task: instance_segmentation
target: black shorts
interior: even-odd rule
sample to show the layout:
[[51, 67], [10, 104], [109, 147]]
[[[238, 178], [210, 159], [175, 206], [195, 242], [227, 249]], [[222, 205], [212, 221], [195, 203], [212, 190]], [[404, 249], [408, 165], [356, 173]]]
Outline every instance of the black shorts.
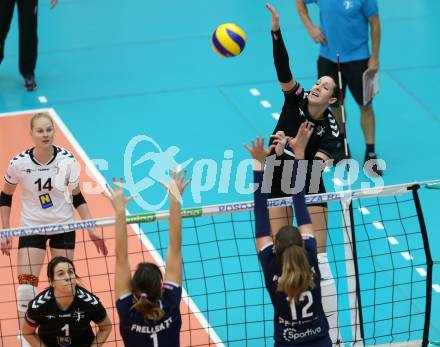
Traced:
[[18, 248], [37, 248], [45, 250], [47, 241], [48, 239], [50, 248], [61, 249], [75, 249], [75, 243], [76, 235], [75, 231], [71, 231], [63, 233], [52, 235], [33, 235], [29, 236], [19, 237], [19, 243]]
[[[363, 105], [363, 99], [362, 76], [364, 72], [368, 67], [368, 59], [362, 60], [349, 62], [345, 63], [341, 63], [341, 70], [343, 94], [345, 95], [347, 85], [357, 104], [361, 106]], [[325, 76], [331, 76], [335, 81], [338, 85], [338, 79], [337, 64], [327, 59], [320, 56], [317, 63], [318, 71], [318, 78]]]
[[[268, 198], [277, 198], [288, 197], [292, 194], [286, 193], [282, 190], [281, 183], [281, 177], [279, 177], [279, 171], [275, 170], [272, 182], [271, 191]], [[326, 192], [325, 186], [321, 175], [319, 184], [318, 191], [316, 191], [316, 187], [311, 187], [310, 180], [310, 176], [307, 177], [305, 184], [304, 191], [306, 195], [322, 194]], [[308, 204], [308, 206], [316, 206], [327, 207], [327, 202], [315, 203]]]

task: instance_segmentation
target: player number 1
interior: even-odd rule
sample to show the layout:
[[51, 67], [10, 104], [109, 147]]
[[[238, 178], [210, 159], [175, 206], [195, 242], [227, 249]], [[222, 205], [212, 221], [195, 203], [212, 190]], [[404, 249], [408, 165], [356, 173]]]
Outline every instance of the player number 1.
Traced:
[[61, 329], [61, 331], [64, 331], [65, 332], [65, 336], [68, 337], [69, 337], [69, 324], [65, 324]]
[[159, 345], [157, 335], [158, 334], [154, 333], [149, 336], [153, 339], [153, 343], [154, 347], [159, 347]]

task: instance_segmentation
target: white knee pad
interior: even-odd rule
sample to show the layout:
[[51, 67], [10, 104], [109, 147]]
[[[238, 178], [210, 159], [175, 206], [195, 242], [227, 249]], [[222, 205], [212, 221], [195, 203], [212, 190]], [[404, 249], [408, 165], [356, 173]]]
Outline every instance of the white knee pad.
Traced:
[[337, 291], [334, 279], [331, 270], [329, 262], [327, 253], [318, 253], [318, 263], [321, 274], [321, 290], [322, 302], [323, 308], [328, 320], [330, 328], [329, 334], [331, 339], [334, 344], [338, 345], [338, 341], [340, 343], [342, 339], [339, 331], [338, 318], [338, 302]]
[[321, 275], [321, 286], [330, 285], [334, 282], [333, 274], [332, 274], [329, 262], [327, 253], [319, 253], [318, 256], [318, 262], [319, 268]]
[[37, 292], [37, 288], [31, 285], [27, 284], [20, 284], [17, 288], [17, 303], [18, 311], [24, 313], [27, 311], [28, 305], [31, 300], [36, 296]]

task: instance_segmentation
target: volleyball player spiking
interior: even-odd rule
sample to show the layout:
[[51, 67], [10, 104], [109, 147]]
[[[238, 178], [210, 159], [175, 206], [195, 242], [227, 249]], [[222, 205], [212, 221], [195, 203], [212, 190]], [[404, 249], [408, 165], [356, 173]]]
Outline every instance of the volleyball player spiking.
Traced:
[[[280, 161], [280, 165], [274, 167], [270, 198], [275, 198], [289, 196], [289, 192], [283, 189], [282, 181], [283, 169], [291, 170], [284, 164], [288, 161], [294, 159], [289, 148], [289, 138], [295, 137], [301, 124], [306, 121], [313, 125], [313, 132], [305, 150], [305, 158], [308, 162], [307, 173], [304, 180], [306, 194], [320, 194], [326, 192], [322, 176], [326, 161], [330, 159], [337, 161], [344, 157], [343, 137], [338, 125], [329, 108], [337, 103], [339, 98], [339, 88], [331, 76], [321, 76], [307, 93], [291, 73], [288, 54], [281, 33], [279, 15], [272, 5], [266, 4], [267, 9], [271, 12], [272, 24], [271, 32], [273, 47], [273, 56], [278, 79], [284, 95], [284, 102], [278, 122], [274, 130], [271, 142], [276, 141], [279, 145], [276, 152], [276, 159]], [[327, 237], [327, 203], [318, 201], [307, 206], [314, 227], [318, 249], [318, 259], [322, 277], [323, 304], [326, 312], [329, 316], [332, 340], [336, 343], [339, 338], [337, 303], [337, 292], [326, 251]], [[273, 230], [277, 230], [286, 224], [292, 224], [292, 208], [280, 207], [270, 209], [269, 213]]]

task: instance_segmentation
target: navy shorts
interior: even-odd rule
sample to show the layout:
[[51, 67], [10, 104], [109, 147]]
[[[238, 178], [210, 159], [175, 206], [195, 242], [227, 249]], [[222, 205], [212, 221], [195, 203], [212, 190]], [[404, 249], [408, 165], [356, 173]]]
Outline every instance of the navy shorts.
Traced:
[[[363, 106], [363, 98], [362, 77], [364, 72], [368, 67], [368, 59], [364, 59], [366, 60], [353, 61], [345, 63], [341, 63], [341, 70], [343, 94], [346, 95], [346, 87], [348, 87], [355, 100], [358, 105]], [[320, 56], [317, 63], [318, 71], [318, 78], [325, 76], [331, 76], [338, 84], [338, 79], [337, 64], [327, 59]]]
[[294, 344], [296, 345], [288, 344], [290, 345], [275, 343], [274, 347], [293, 347], [291, 346], [300, 347], [332, 347], [332, 342], [328, 334], [327, 336], [319, 340], [311, 341], [306, 343]]
[[50, 248], [63, 249], [74, 249], [76, 236], [75, 231], [71, 231], [63, 233], [52, 235], [33, 235], [29, 236], [19, 237], [19, 243], [18, 248], [37, 248], [45, 250], [47, 241], [48, 239]]

